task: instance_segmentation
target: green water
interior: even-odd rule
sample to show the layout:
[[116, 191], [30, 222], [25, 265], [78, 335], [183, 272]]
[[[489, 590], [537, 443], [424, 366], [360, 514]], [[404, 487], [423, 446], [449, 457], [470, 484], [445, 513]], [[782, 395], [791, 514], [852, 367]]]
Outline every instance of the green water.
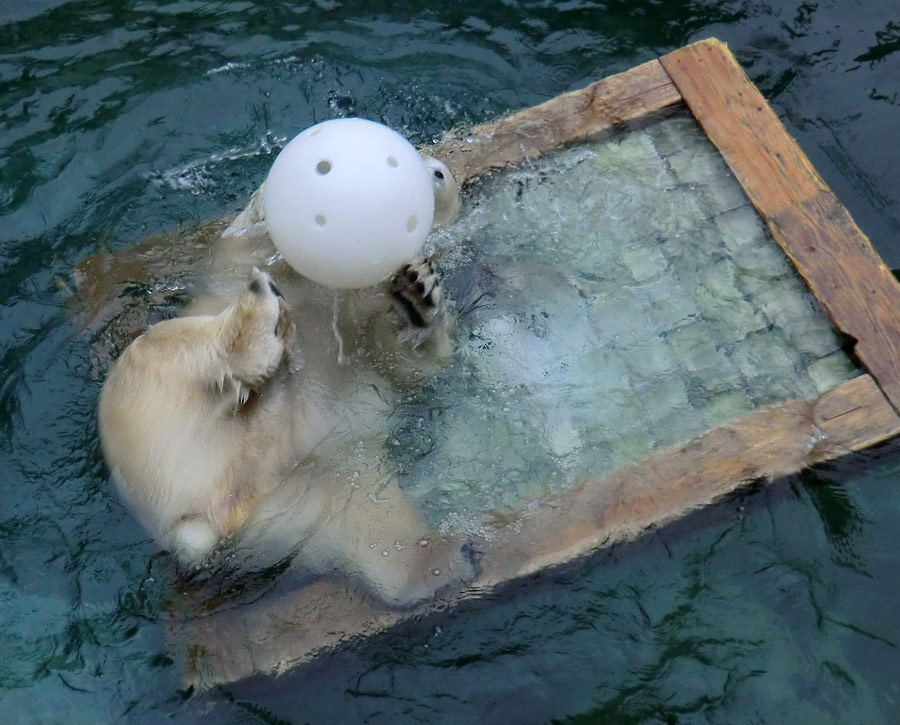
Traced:
[[64, 310], [69, 269], [101, 244], [120, 249], [145, 237], [236, 212], [260, 181], [283, 140], [314, 121], [353, 113], [384, 121], [422, 144], [450, 127], [478, 122], [575, 88], [711, 34], [725, 39], [890, 266], [900, 266], [900, 169], [893, 146], [900, 100], [900, 24], [895, 2], [566, 2], [388, 4], [134, 3], [6, 0], [0, 7], [0, 480], [0, 711], [8, 722], [223, 722], [693, 722], [894, 722], [900, 707], [900, 616], [895, 602], [900, 459], [894, 446], [738, 496], [573, 568], [514, 586], [489, 602], [468, 604], [438, 622], [415, 623], [279, 679], [261, 677], [201, 695], [182, 691], [162, 638], [162, 582], [153, 548], [112, 494], [97, 448], [93, 410], [103, 370], [92, 351], [104, 333], [81, 335]]

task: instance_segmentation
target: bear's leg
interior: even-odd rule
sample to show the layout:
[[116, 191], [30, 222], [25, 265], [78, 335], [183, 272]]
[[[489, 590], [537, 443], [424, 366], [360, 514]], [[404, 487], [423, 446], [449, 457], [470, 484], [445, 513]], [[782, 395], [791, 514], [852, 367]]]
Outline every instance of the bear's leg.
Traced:
[[393, 544], [378, 551], [383, 560], [365, 559], [360, 563], [358, 574], [363, 586], [390, 607], [400, 609], [410, 608], [433, 597], [444, 588], [461, 586], [475, 578], [475, 567], [466, 547], [461, 546], [460, 542], [444, 538], [433, 531], [423, 530], [417, 539], [408, 542], [409, 553], [403, 556], [405, 550], [397, 551], [397, 547]]
[[446, 587], [459, 586], [474, 579], [476, 573], [471, 554], [459, 541], [446, 538], [428, 528], [414, 502], [406, 496], [395, 480], [379, 481], [378, 489], [366, 494], [366, 485], [332, 511], [332, 524], [322, 530], [323, 537], [317, 537], [308, 551], [321, 561], [330, 560], [388, 606], [395, 608], [408, 608], [433, 597], [438, 591]]

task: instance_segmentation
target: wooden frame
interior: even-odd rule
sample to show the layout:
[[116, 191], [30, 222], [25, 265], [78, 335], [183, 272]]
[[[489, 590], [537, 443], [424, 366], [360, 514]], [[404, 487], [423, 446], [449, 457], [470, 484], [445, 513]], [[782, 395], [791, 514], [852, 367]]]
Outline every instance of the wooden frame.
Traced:
[[772, 234], [840, 331], [854, 341], [856, 355], [868, 372], [816, 398], [767, 406], [687, 442], [657, 452], [579, 487], [510, 528], [485, 549], [481, 577], [463, 594], [455, 592], [410, 612], [390, 611], [361, 596], [342, 583], [321, 579], [297, 591], [271, 593], [252, 605], [176, 621], [169, 629], [183, 663], [186, 684], [202, 688], [259, 673], [280, 673], [327, 649], [378, 632], [406, 619], [446, 608], [463, 597], [481, 596], [512, 580], [587, 554], [604, 545], [628, 539], [753, 481], [767, 480], [880, 443], [900, 432], [900, 286], [723, 44], [708, 39], [491, 124], [475, 128], [464, 137], [449, 138], [427, 152], [443, 160], [463, 183], [489, 170], [507, 167], [620, 125], [681, 104], [688, 108], [723, 156]]

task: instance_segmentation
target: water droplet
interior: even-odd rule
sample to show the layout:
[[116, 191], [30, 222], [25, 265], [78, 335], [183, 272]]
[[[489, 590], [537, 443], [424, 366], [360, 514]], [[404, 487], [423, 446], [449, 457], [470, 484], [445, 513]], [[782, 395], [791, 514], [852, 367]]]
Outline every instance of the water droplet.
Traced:
[[332, 168], [331, 161], [323, 159], [317, 163], [316, 168], [317, 173], [321, 175], [325, 175], [329, 173]]
[[422, 538], [417, 542], [420, 547], [424, 547], [428, 546], [430, 542], [427, 538]]
[[389, 551], [388, 549], [384, 549], [382, 553], [383, 558], [384, 557], [388, 557], [390, 552]]
[[440, 576], [441, 572], [441, 570], [437, 568], [436, 568], [431, 572], [436, 576]]

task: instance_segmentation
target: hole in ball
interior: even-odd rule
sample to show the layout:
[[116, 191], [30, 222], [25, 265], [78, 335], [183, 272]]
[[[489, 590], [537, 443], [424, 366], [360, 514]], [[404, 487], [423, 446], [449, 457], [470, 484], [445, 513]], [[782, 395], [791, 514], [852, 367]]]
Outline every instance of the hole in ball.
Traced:
[[323, 159], [316, 164], [316, 170], [320, 175], [324, 175], [330, 172], [332, 165], [330, 161]]
[[389, 156], [388, 155], [387, 160], [388, 165], [395, 168], [398, 167], [399, 163], [397, 159], [393, 156]]
[[418, 225], [418, 220], [416, 215], [410, 215], [406, 221], [406, 228], [409, 233], [411, 233], [415, 230]]
[[315, 221], [318, 226], [324, 227], [327, 223], [327, 217], [323, 214], [317, 214], [315, 217]]

